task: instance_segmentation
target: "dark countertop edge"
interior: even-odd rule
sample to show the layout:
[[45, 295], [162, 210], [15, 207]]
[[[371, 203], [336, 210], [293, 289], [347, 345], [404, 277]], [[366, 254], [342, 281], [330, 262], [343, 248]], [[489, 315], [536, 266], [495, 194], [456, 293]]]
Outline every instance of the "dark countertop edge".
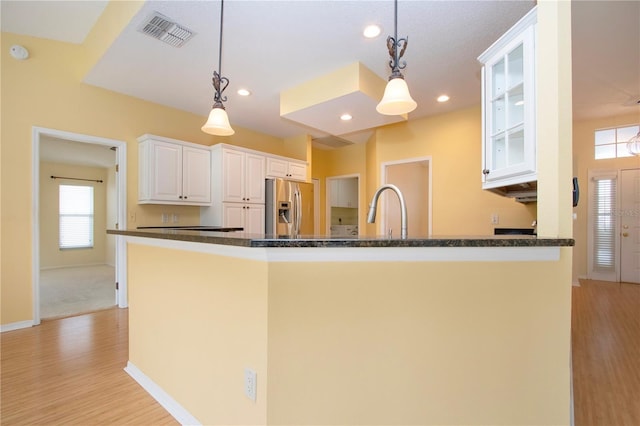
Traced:
[[259, 248], [314, 248], [319, 248], [390, 247], [569, 247], [574, 246], [575, 240], [567, 238], [540, 238], [529, 236], [521, 236], [459, 237], [440, 237], [408, 239], [404, 240], [365, 237], [355, 238], [329, 238], [271, 239], [239, 233], [206, 232], [203, 236], [202, 231], [185, 231], [163, 232], [147, 230], [107, 230], [108, 234], [172, 240], [211, 244]]

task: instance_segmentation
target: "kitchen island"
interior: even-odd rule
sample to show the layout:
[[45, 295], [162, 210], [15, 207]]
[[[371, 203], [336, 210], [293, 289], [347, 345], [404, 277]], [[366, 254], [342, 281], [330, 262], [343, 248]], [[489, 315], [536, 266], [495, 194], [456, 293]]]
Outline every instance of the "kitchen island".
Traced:
[[[315, 237], [285, 239], [235, 233], [171, 230], [108, 231], [126, 237], [130, 318], [129, 373], [183, 423], [230, 424], [568, 424], [570, 413], [570, 329], [571, 239], [550, 239], [522, 236], [460, 237], [397, 239], [359, 237], [339, 238]], [[245, 368], [256, 372], [257, 395], [255, 401], [244, 395]]]

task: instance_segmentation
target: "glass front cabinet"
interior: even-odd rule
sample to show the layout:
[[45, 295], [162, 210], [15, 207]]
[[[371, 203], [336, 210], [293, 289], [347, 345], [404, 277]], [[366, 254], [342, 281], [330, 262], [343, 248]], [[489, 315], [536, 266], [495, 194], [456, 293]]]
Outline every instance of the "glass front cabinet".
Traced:
[[482, 111], [483, 133], [483, 157], [482, 166], [483, 188], [487, 189], [534, 181], [536, 180], [535, 89], [535, 64], [536, 8], [535, 7], [481, 55], [477, 58], [482, 64]]

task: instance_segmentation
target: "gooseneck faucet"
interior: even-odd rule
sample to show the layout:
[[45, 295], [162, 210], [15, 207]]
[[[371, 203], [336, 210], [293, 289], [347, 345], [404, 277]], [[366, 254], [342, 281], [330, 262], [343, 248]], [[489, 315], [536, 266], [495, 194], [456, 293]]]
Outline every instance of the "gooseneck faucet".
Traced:
[[370, 206], [367, 219], [367, 223], [374, 223], [375, 221], [378, 200], [381, 193], [385, 190], [389, 189], [396, 193], [400, 203], [401, 215], [401, 239], [407, 239], [407, 211], [405, 201], [403, 196], [401, 192], [397, 186], [390, 184], [385, 184], [376, 190], [371, 203]]

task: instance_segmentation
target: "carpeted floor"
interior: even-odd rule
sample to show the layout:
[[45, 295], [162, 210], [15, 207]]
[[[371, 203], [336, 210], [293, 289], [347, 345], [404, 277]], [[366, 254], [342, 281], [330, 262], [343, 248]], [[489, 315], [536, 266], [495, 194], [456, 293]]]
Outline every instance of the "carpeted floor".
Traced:
[[107, 265], [86, 266], [41, 270], [40, 277], [40, 317], [44, 319], [69, 316], [111, 307], [115, 305], [115, 268]]

